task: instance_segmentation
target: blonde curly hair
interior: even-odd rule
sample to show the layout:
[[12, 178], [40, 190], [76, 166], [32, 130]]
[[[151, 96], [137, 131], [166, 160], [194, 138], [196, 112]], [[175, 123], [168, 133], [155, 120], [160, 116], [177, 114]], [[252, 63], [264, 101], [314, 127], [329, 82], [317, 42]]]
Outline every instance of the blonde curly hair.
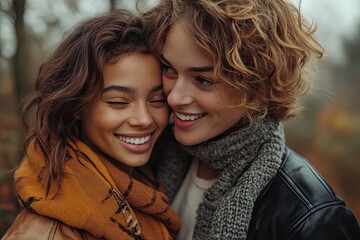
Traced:
[[297, 8], [285, 0], [161, 0], [158, 4], [142, 13], [145, 23], [149, 41], [155, 52], [161, 53], [167, 34], [172, 26], [177, 23], [183, 22], [199, 47], [206, 53], [213, 64], [215, 74], [229, 86], [237, 100], [236, 106], [241, 106], [244, 110], [244, 115], [251, 123], [256, 118], [262, 118], [269, 115], [279, 120], [284, 120], [297, 114], [301, 108], [300, 97], [309, 90], [309, 81], [302, 72], [312, 55], [320, 59], [323, 54], [323, 49], [314, 34], [316, 26], [307, 21]]

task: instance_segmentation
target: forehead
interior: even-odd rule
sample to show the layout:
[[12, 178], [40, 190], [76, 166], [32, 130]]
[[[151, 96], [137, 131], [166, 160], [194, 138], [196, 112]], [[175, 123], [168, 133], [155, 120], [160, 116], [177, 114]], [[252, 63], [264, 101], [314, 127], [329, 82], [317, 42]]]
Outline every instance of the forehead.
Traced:
[[204, 50], [196, 43], [193, 35], [187, 28], [184, 22], [180, 22], [175, 24], [171, 27], [169, 32], [166, 37], [164, 46], [162, 52], [163, 56], [173, 64], [179, 62], [188, 66], [189, 67], [195, 66], [199, 66], [212, 65], [210, 59]]
[[152, 55], [148, 54], [134, 53], [135, 54], [126, 55], [119, 59], [116, 63], [110, 64], [105, 65], [103, 74], [104, 80], [104, 88], [114, 85], [119, 86], [125, 86], [142, 89], [147, 89], [151, 88], [155, 85], [161, 84], [161, 70], [160, 65], [157, 59]]

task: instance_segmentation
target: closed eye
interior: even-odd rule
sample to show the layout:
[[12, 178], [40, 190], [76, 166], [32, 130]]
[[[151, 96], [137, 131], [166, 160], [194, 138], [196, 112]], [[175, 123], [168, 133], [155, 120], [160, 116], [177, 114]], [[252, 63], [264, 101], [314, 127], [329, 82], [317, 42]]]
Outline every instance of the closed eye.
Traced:
[[162, 103], [166, 103], [167, 101], [165, 98], [163, 99], [156, 100], [150, 101], [155, 103], [159, 102]]
[[161, 107], [167, 105], [167, 99], [165, 97], [161, 97], [163, 98], [154, 99], [150, 101], [150, 104], [156, 107]]
[[111, 105], [125, 105], [130, 104], [128, 102], [124, 102], [114, 101], [108, 101], [107, 103]]

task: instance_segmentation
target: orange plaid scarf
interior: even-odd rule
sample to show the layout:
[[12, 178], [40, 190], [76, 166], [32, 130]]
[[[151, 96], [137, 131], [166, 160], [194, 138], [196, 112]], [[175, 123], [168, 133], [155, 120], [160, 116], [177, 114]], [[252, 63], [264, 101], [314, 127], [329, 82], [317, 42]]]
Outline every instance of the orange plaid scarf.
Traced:
[[16, 189], [23, 206], [32, 212], [59, 220], [70, 226], [84, 230], [99, 238], [110, 239], [171, 239], [180, 227], [179, 219], [173, 209], [169, 206], [167, 197], [161, 192], [154, 189], [156, 185], [150, 171], [146, 167], [140, 168], [136, 171], [138, 180], [115, 167], [110, 163], [103, 163], [93, 151], [80, 141], [77, 140], [73, 142], [69, 140], [67, 149], [70, 159], [65, 162], [63, 170], [63, 177], [60, 190], [57, 191], [55, 186], [51, 186], [47, 197], [44, 187], [41, 183], [42, 172], [47, 170], [43, 155], [39, 147], [35, 147], [34, 142], [29, 146], [26, 157], [15, 174]]

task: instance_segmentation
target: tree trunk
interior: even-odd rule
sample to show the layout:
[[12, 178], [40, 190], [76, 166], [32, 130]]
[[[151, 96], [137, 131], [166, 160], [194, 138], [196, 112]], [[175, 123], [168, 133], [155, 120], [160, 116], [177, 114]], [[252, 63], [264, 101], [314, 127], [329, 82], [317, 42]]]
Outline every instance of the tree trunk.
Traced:
[[117, 4], [116, 5], [117, 0], [110, 0], [110, 11], [114, 10], [118, 7], [116, 6]]
[[13, 60], [14, 81], [15, 85], [15, 92], [17, 96], [19, 102], [21, 102], [24, 96], [28, 94], [29, 90], [30, 90], [31, 76], [29, 68], [30, 64], [29, 53], [27, 39], [27, 33], [25, 29], [24, 18], [25, 8], [25, 4], [26, 0], [13, 0], [13, 7], [15, 14], [15, 29], [17, 41], [16, 50]]

